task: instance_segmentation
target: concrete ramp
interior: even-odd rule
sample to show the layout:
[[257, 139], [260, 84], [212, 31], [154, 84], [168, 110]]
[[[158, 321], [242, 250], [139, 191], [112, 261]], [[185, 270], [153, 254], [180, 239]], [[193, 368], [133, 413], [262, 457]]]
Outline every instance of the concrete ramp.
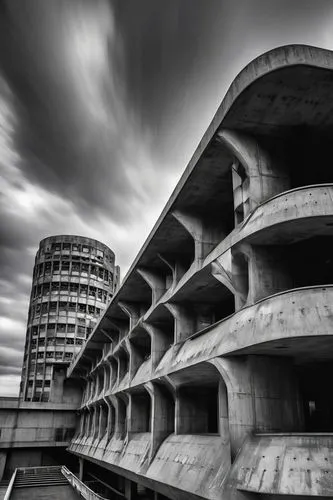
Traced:
[[245, 442], [234, 463], [228, 479], [239, 490], [259, 494], [312, 496], [333, 498], [333, 434], [296, 434], [259, 434], [250, 438]]

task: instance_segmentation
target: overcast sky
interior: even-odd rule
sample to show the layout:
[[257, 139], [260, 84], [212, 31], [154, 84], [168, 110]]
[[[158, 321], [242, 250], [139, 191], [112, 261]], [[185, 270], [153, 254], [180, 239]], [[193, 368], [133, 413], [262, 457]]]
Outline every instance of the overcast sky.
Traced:
[[0, 314], [0, 395], [16, 395], [18, 391], [34, 256], [40, 239], [53, 234], [77, 234], [98, 239], [114, 249], [123, 276], [146, 238], [234, 77], [254, 57], [274, 47], [290, 43], [304, 43], [333, 49], [333, 0], [9, 0], [0, 4], [0, 148], [1, 204], [0, 263], [1, 267]]

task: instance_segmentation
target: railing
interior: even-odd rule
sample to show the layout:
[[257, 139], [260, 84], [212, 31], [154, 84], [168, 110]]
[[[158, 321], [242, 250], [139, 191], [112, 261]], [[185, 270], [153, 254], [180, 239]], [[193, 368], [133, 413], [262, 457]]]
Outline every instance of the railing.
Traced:
[[66, 466], [62, 466], [61, 471], [64, 476], [72, 487], [86, 500], [107, 500], [106, 498], [99, 495], [93, 491], [76, 477], [72, 472], [68, 470]]
[[15, 480], [17, 472], [18, 469], [16, 468], [11, 478], [7, 489], [4, 498], [4, 500], [9, 500], [13, 489], [13, 487]]

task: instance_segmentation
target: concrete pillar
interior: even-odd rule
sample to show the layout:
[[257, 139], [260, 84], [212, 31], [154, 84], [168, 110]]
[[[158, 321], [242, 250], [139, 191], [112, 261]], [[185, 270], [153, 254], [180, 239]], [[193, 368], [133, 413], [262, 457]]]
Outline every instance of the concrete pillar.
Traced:
[[154, 457], [157, 450], [165, 438], [171, 433], [175, 432], [175, 405], [174, 396], [163, 386], [152, 383], [145, 384], [146, 389], [150, 395], [151, 399], [151, 441], [150, 458]]
[[153, 270], [140, 268], [136, 270], [140, 275], [150, 287], [152, 291], [152, 305], [155, 305], [165, 292], [166, 290], [166, 286], [165, 279], [162, 274], [160, 274], [156, 271], [151, 271]]
[[183, 341], [187, 338], [194, 333], [195, 325], [195, 319], [193, 313], [187, 310], [183, 305], [172, 303], [166, 303], [165, 307], [170, 311], [174, 318], [174, 333], [175, 343]]
[[126, 313], [129, 318], [129, 331], [133, 330], [132, 329], [136, 324], [140, 318], [141, 314], [143, 313], [141, 305], [138, 303], [132, 303], [123, 301], [119, 301], [118, 304], [121, 309]]
[[0, 453], [0, 481], [2, 480], [4, 475], [6, 463], [7, 457], [7, 450], [1, 450]]
[[249, 272], [249, 300], [253, 303], [263, 298], [285, 290], [293, 288], [293, 283], [287, 259], [283, 254], [281, 247], [271, 246], [256, 246], [252, 245], [248, 254]]
[[182, 261], [180, 255], [174, 255], [158, 254], [159, 258], [168, 266], [171, 272], [171, 283], [167, 278], [166, 283], [166, 289], [173, 289], [188, 269], [188, 263]]
[[188, 232], [192, 237], [194, 241], [194, 261], [196, 265], [200, 265], [205, 258], [210, 252], [225, 236], [225, 234], [220, 227], [216, 225], [212, 225], [210, 220], [204, 220], [203, 218], [176, 210], [172, 214], [178, 221]]
[[114, 435], [116, 439], [125, 439], [127, 432], [127, 413], [128, 397], [126, 401], [117, 396], [110, 396], [110, 399], [115, 409], [115, 424]]
[[167, 336], [156, 326], [146, 322], [142, 322], [142, 327], [147, 331], [151, 338], [151, 351], [152, 369], [154, 370], [157, 366], [163, 356], [170, 346], [170, 338]]
[[107, 408], [107, 421], [106, 425], [107, 431], [107, 440], [108, 442], [114, 432], [115, 428], [115, 411], [111, 401], [108, 397], [105, 397], [104, 400], [106, 402]]
[[82, 483], [83, 482], [84, 472], [84, 460], [83, 458], [79, 458], [79, 479]]
[[253, 209], [264, 201], [275, 195], [290, 189], [290, 180], [283, 165], [276, 155], [272, 157], [267, 150], [258, 139], [233, 130], [220, 130], [217, 135], [218, 139], [223, 142], [234, 155], [236, 160], [233, 166], [233, 180], [235, 215], [235, 222], [237, 226]]

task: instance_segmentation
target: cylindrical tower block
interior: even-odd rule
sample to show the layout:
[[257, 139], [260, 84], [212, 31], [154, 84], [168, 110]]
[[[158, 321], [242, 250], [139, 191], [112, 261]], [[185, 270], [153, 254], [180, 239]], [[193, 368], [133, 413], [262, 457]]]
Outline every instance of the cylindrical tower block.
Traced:
[[107, 246], [94, 239], [68, 235], [46, 237], [41, 241], [36, 255], [29, 309], [25, 349], [20, 390], [20, 398], [27, 401], [64, 402], [72, 397], [70, 389], [64, 394], [64, 382], [67, 365], [71, 362], [76, 352], [80, 349], [95, 325], [99, 317], [119, 285], [119, 267], [115, 265], [115, 254]]

